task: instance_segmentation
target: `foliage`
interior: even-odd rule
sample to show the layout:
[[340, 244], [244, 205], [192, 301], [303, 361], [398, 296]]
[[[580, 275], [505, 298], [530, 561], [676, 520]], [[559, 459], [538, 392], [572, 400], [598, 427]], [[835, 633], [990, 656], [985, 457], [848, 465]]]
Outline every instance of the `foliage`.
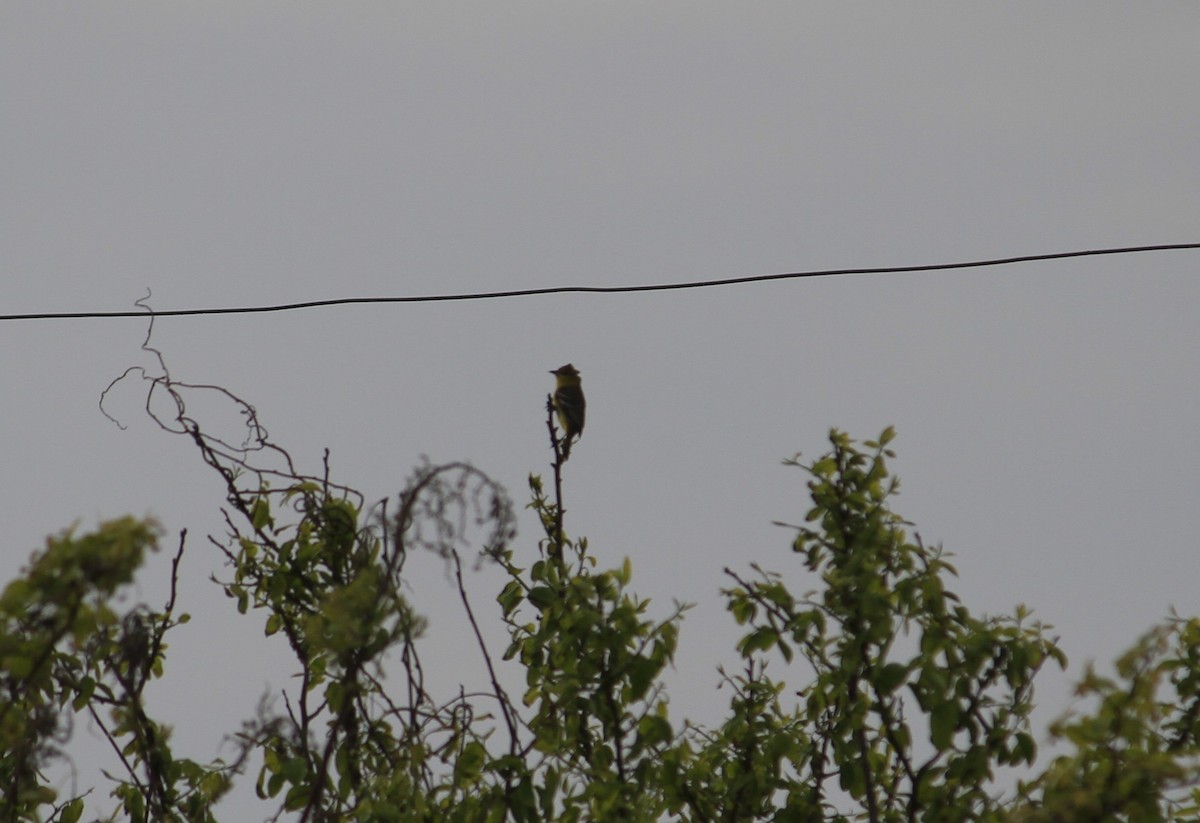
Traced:
[[[843, 792], [870, 820], [976, 820], [994, 814], [999, 806], [993, 798], [996, 767], [1033, 764], [1037, 748], [1028, 726], [1034, 676], [1048, 659], [1065, 666], [1065, 657], [1038, 624], [1026, 625], [1024, 609], [1014, 617], [980, 618], [972, 615], [944, 585], [954, 572], [941, 553], [907, 537], [902, 520], [885, 506], [898, 487], [886, 469], [891, 430], [860, 452], [845, 434], [832, 433], [833, 451], [808, 467], [813, 505], [792, 546], [823, 587], [799, 599], [790, 592], [780, 575], [760, 571], [752, 583], [729, 571], [738, 585], [726, 592], [734, 619], [750, 628], [739, 648], [752, 663], [771, 650], [790, 663], [798, 654], [814, 672], [789, 720], [787, 737], [795, 741], [788, 753], [789, 775], [777, 769], [763, 785], [757, 804], [769, 803], [769, 793], [784, 792], [797, 817], [841, 819], [833, 795]], [[785, 685], [767, 677], [765, 661], [749, 667], [740, 682], [766, 693], [781, 694]]]
[[[674, 657], [685, 606], [678, 603], [658, 618], [633, 590], [630, 561], [604, 570], [586, 542], [565, 532], [560, 443], [551, 416], [546, 419], [555, 454], [552, 491], [532, 475], [530, 505], [543, 527], [536, 551], [514, 549], [515, 514], [503, 488], [468, 464], [420, 465], [395, 501], [368, 507], [360, 494], [329, 479], [300, 473], [260, 426], [253, 408], [218, 388], [189, 386], [162, 376], [149, 379], [170, 400], [163, 427], [189, 437], [226, 486], [225, 535], [211, 539], [227, 559], [228, 577], [218, 582], [236, 609], [290, 649], [297, 678], [280, 711], [264, 709], [235, 732], [239, 756], [204, 764], [173, 753], [168, 726], [148, 715], [142, 694], [166, 669], [167, 634], [188, 617], [175, 612], [175, 590], [161, 612], [141, 605], [119, 612], [120, 593], [162, 535], [157, 524], [126, 518], [53, 538], [0, 597], [0, 776], [3, 820], [80, 820], [85, 796], [58, 798], [43, 776], [67, 738], [71, 716], [83, 712], [108, 737], [116, 756], [112, 819], [190, 821], [217, 820], [216, 805], [253, 762], [255, 790], [279, 819], [413, 821], [791, 821], [1196, 819], [1200, 715], [1200, 621], [1177, 619], [1153, 631], [1118, 662], [1115, 679], [1088, 672], [1078, 690], [1096, 707], [1067, 716], [1051, 729], [1070, 749], [1036, 775], [1037, 746], [1029, 723], [1035, 675], [1049, 662], [1065, 665], [1064, 654], [1022, 607], [1011, 616], [977, 617], [946, 586], [955, 573], [939, 548], [927, 547], [888, 506], [898, 486], [887, 470], [892, 432], [860, 445], [834, 430], [829, 453], [810, 463], [788, 461], [808, 472], [811, 506], [791, 545], [813, 590], [797, 596], [784, 575], [753, 564], [750, 573], [727, 568], [726, 604], [742, 633], [738, 670], [719, 674], [731, 697], [724, 721], [711, 729], [671, 718], [662, 676]], [[427, 687], [421, 639], [425, 624], [404, 595], [407, 559], [419, 551], [437, 552], [448, 564], [488, 682], [442, 695]], [[200, 390], [220, 392], [244, 414], [251, 435], [237, 447], [210, 435], [186, 414], [185, 395]], [[504, 574], [495, 617], [480, 618], [464, 582], [463, 555], [472, 545]], [[501, 620], [510, 640], [503, 650], [489, 648], [479, 620]], [[1031, 776], [1006, 790], [999, 771], [1011, 767]]]
[[1174, 618], [1150, 631], [1115, 663], [1117, 679], [1102, 677], [1089, 665], [1076, 693], [1098, 707], [1091, 714], [1073, 713], [1053, 724], [1051, 732], [1074, 747], [1072, 753], [1058, 757], [1040, 777], [1022, 788], [1024, 796], [1039, 798], [1012, 816], [1017, 821], [1098, 820], [1122, 819], [1148, 821], [1200, 819], [1200, 792], [1196, 791], [1200, 766], [1200, 619]]

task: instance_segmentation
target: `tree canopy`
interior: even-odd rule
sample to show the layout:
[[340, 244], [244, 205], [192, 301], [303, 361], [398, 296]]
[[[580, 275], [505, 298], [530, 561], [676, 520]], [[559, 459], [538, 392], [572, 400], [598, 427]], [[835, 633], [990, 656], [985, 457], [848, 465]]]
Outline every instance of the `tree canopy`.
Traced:
[[[298, 821], [618, 821], [1179, 820], [1200, 818], [1200, 620], [1172, 616], [1119, 658], [1113, 678], [1088, 670], [1077, 690], [1089, 707], [1059, 719], [1049, 731], [1066, 751], [1042, 765], [1030, 720], [1036, 676], [1046, 665], [1066, 666], [1064, 652], [1024, 607], [1004, 616], [978, 616], [948, 588], [956, 574], [940, 547], [927, 546], [891, 507], [898, 485], [889, 468], [893, 431], [861, 443], [835, 429], [823, 456], [787, 461], [805, 475], [810, 503], [774, 566], [725, 569], [724, 603], [741, 632], [737, 669], [716, 674], [730, 696], [720, 724], [704, 726], [670, 715], [663, 673], [675, 658], [685, 604], [654, 620], [636, 592], [630, 561], [613, 564], [566, 528], [561, 441], [549, 412], [546, 425], [555, 455], [550, 478], [529, 476], [530, 506], [542, 524], [536, 543], [517, 542], [514, 503], [489, 475], [468, 464], [421, 465], [393, 501], [371, 506], [352, 487], [297, 469], [287, 452], [269, 440], [252, 406], [221, 389], [171, 380], [165, 368], [148, 386], [171, 401], [155, 417], [166, 430], [187, 437], [225, 484], [224, 534], [211, 538], [226, 559], [227, 575], [217, 583], [243, 618], [291, 651], [296, 678], [280, 709], [226, 721], [239, 755], [229, 760], [196, 760], [172, 749], [168, 718], [151, 717], [144, 697], [168, 667], [168, 635], [188, 619], [172, 595], [164, 607], [124, 606], [120, 595], [165, 534], [156, 522], [126, 517], [52, 537], [0, 596], [0, 819], [78, 821], [86, 811], [139, 821], [212, 821], [236, 780], [251, 780], [268, 816]], [[425, 623], [404, 595], [407, 559], [427, 550], [446, 558], [487, 679], [439, 694], [425, 680], [438, 655], [421, 644]], [[44, 776], [65, 746], [64, 732], [79, 713], [90, 718], [112, 745], [111, 783], [90, 796], [59, 797]], [[212, 436], [187, 413], [186, 398], [195, 391], [219, 392], [245, 415], [250, 436], [238, 446]], [[506, 581], [486, 608], [472, 602], [463, 580], [464, 561], [495, 563]], [[482, 621], [502, 621], [510, 641], [503, 649], [488, 646]], [[187, 542], [180, 536], [174, 574]]]

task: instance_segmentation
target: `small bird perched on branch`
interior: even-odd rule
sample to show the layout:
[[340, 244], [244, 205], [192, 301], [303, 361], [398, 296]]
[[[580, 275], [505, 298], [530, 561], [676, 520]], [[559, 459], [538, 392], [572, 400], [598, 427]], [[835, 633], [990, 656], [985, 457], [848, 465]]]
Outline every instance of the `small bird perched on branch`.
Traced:
[[564, 432], [562, 442], [562, 460], [568, 459], [573, 438], [579, 438], [584, 427], [586, 403], [582, 389], [580, 373], [572, 364], [567, 364], [550, 372], [556, 376], [556, 387], [553, 396], [553, 405], [560, 423]]

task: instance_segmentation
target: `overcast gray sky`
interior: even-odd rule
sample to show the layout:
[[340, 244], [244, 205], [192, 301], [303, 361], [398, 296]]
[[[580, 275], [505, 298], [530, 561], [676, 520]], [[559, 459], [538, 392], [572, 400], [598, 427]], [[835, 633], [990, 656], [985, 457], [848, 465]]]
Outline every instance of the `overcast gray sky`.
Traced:
[[[5, 312], [125, 310], [150, 287], [158, 310], [560, 286], [662, 283], [836, 267], [912, 265], [1100, 247], [1200, 241], [1200, 5], [1189, 3], [820, 4], [803, 2], [329, 2], [41, 3], [0, 5], [0, 244]], [[255, 405], [276, 441], [313, 472], [328, 446], [337, 478], [377, 498], [398, 491], [417, 459], [468, 460], [502, 480], [523, 505], [528, 472], [548, 471], [543, 405], [554, 368], [570, 360], [583, 372], [589, 403], [587, 431], [567, 469], [570, 522], [606, 566], [631, 557], [637, 588], [665, 615], [673, 598], [699, 604], [685, 621], [672, 703], [676, 717], [716, 718], [729, 695], [713, 689], [737, 633], [721, 607], [722, 567], [758, 562], [788, 574], [796, 592], [811, 587], [775, 520], [799, 520], [807, 508], [804, 475], [779, 461], [820, 452], [833, 425], [865, 439], [894, 423], [903, 492], [894, 507], [952, 553], [962, 576], [952, 587], [977, 612], [1007, 612], [1023, 602], [1055, 627], [1073, 664], [1066, 677], [1048, 671], [1039, 693], [1042, 725], [1069, 706], [1068, 684], [1089, 658], [1107, 662], [1172, 607], [1196, 614], [1198, 445], [1200, 252], [1181, 251], [934, 273], [840, 277], [649, 294], [568, 295], [476, 302], [341, 307], [279, 314], [161, 319], [153, 337], [178, 379], [224, 385]], [[195, 619], [176, 634], [155, 705], [176, 722], [176, 752], [206, 761], [267, 689], [288, 686], [289, 660], [206, 581], [220, 563], [202, 535], [220, 530], [221, 487], [187, 444], [145, 421], [137, 386], [124, 387], [107, 407], [129, 427], [122, 432], [97, 410], [99, 391], [141, 355], [142, 321], [3, 321], [5, 580], [52, 531], [127, 513], [156, 515], [171, 533], [190, 529], [181, 604]], [[412, 565], [413, 600], [434, 620], [426, 658], [451, 683], [475, 675], [437, 653], [460, 631], [439, 561]], [[159, 559], [134, 594], [161, 606], [166, 564]], [[525, 517], [518, 551], [533, 558], [537, 527]], [[493, 606], [486, 572], [477, 580], [481, 613]]]

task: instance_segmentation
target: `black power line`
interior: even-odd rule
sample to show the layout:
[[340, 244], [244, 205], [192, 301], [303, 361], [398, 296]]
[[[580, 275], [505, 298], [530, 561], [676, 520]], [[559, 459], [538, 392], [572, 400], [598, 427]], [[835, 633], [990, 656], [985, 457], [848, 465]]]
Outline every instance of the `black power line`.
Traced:
[[817, 270], [677, 283], [606, 287], [594, 286], [566, 286], [459, 294], [400, 297], [362, 297], [340, 298], [263, 306], [170, 310], [150, 310], [102, 312], [54, 312], [0, 315], [0, 321], [11, 320], [154, 317], [263, 313], [355, 304], [408, 303], [478, 300], [569, 293], [621, 293], [678, 290], [745, 284], [778, 280], [845, 275], [890, 274], [988, 267], [1028, 262], [1093, 256], [1112, 255], [1200, 248], [1200, 243], [1182, 243], [1075, 251], [951, 263], [906, 266]]

